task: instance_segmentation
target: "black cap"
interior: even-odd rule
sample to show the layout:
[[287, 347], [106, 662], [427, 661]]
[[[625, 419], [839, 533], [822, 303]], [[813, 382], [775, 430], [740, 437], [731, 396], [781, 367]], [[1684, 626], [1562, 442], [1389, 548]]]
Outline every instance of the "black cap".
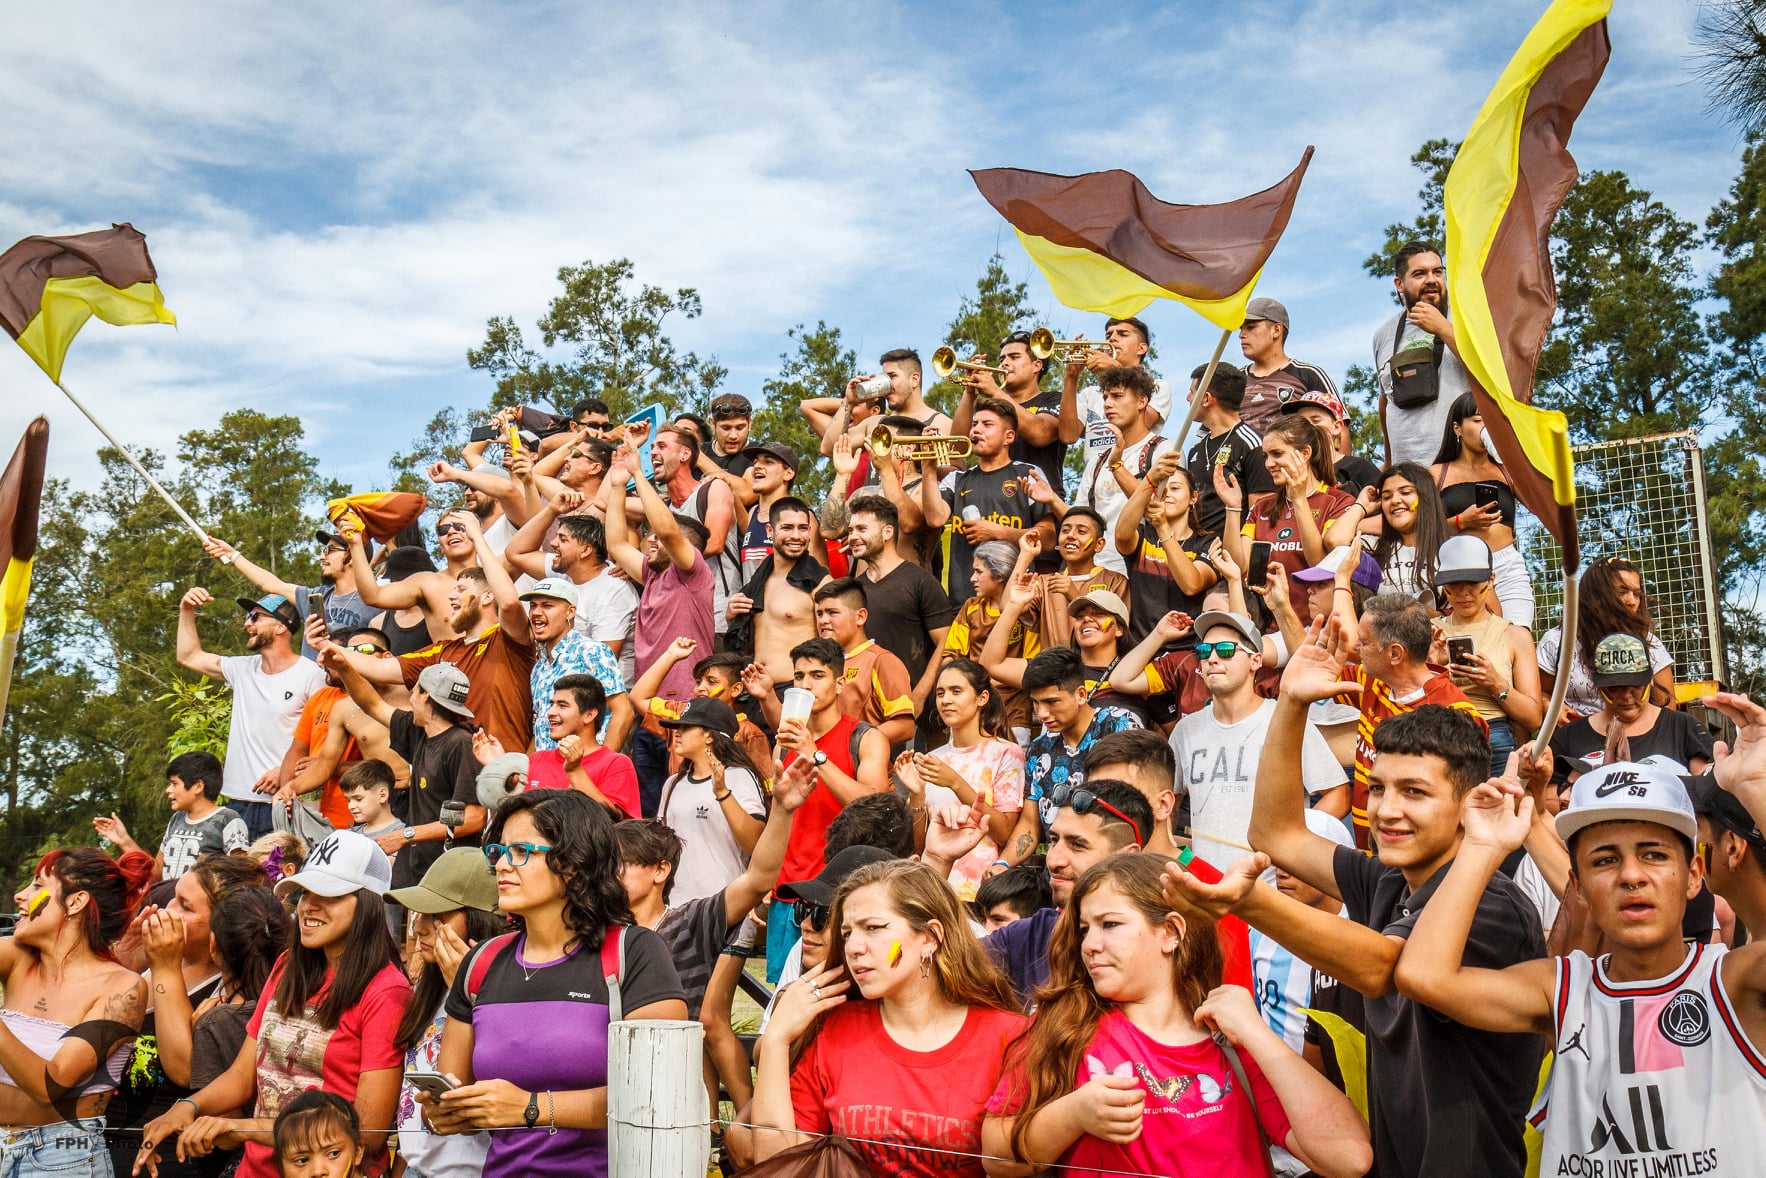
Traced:
[[738, 732], [738, 720], [732, 708], [723, 701], [707, 697], [695, 697], [690, 699], [678, 718], [660, 720], [662, 727], [674, 729], [692, 727], [701, 728], [735, 738]]
[[384, 565], [385, 574], [389, 580], [396, 583], [420, 572], [436, 572], [434, 563], [426, 550], [418, 546], [401, 546], [394, 548], [387, 554]]
[[762, 455], [767, 455], [777, 459], [785, 466], [794, 472], [802, 468], [799, 453], [788, 445], [777, 442], [757, 442], [749, 445], [740, 453], [751, 460]]
[[1766, 855], [1766, 836], [1762, 835], [1757, 823], [1741, 800], [1718, 784], [1713, 773], [1708, 772], [1696, 778], [1684, 778], [1693, 802], [1695, 812], [1745, 839], [1758, 854]]
[[848, 847], [836, 854], [814, 879], [779, 886], [775, 891], [781, 899], [795, 902], [800, 900], [824, 906], [831, 904], [840, 884], [858, 869], [873, 863], [893, 860], [897, 857], [882, 848], [859, 845]]
[[314, 532], [314, 540], [322, 546], [328, 547], [334, 545], [347, 548], [347, 542], [338, 535], [324, 530]]

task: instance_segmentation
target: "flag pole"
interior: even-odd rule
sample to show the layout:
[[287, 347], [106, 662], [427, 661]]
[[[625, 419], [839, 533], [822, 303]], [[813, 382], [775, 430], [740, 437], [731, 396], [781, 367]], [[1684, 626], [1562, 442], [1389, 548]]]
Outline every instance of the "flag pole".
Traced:
[[70, 401], [122, 455], [164, 500], [197, 537], [200, 541], [205, 542], [209, 539], [208, 535], [172, 497], [140, 462], [95, 416], [60, 380], [55, 380], [56, 386]]
[[1229, 328], [1223, 330], [1194, 395], [1189, 400], [1188, 410], [1179, 429], [1175, 435], [1173, 445], [1177, 453], [1182, 457], [1188, 432], [1194, 421], [1198, 412], [1202, 397], [1208, 390], [1227, 343], [1235, 329]]
[[1566, 561], [1564, 568], [1564, 604], [1560, 627], [1560, 644], [1553, 690], [1545, 710], [1536, 739], [1536, 748], [1543, 748], [1554, 732], [1565, 705], [1576, 648], [1579, 619], [1579, 568], [1572, 569]]

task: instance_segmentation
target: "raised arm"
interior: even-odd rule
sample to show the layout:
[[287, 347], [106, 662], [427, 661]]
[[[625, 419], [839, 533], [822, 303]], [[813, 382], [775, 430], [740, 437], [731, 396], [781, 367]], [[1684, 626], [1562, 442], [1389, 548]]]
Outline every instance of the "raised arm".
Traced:
[[375, 609], [394, 611], [421, 605], [423, 601], [419, 579], [415, 576], [387, 584], [380, 584], [367, 552], [364, 534], [358, 529], [345, 527], [342, 536], [349, 548], [349, 557], [358, 592], [365, 604]]
[[526, 612], [503, 561], [492, 551], [482, 531], [478, 518], [470, 511], [454, 510], [443, 516], [443, 520], [451, 520], [463, 527], [474, 546], [476, 555], [495, 603], [500, 623], [505, 634], [512, 640], [523, 646], [532, 645], [532, 639]]
[[952, 512], [950, 506], [943, 497], [943, 482], [923, 478], [920, 483], [920, 512], [928, 529], [942, 529], [951, 518]]
[[336, 676], [362, 714], [389, 728], [395, 709], [381, 697], [373, 685], [361, 675], [341, 648], [329, 643], [319, 651], [319, 661]]
[[295, 600], [296, 586], [248, 560], [233, 546], [211, 535], [203, 544], [204, 553], [224, 564], [229, 564], [252, 584], [264, 592], [280, 595], [291, 601]]
[[527, 520], [527, 503], [522, 489], [514, 480], [479, 469], [463, 469], [439, 460], [428, 468], [428, 477], [435, 483], [457, 483], [495, 500], [502, 508], [512, 524], [519, 526]]
[[503, 562], [515, 572], [537, 579], [545, 577], [546, 554], [543, 549], [548, 531], [561, 514], [580, 508], [583, 500], [580, 493], [568, 491], [558, 498], [544, 502], [508, 542], [503, 553]]
[[771, 890], [777, 882], [783, 864], [794, 814], [814, 790], [816, 781], [811, 763], [800, 758], [774, 782], [772, 806], [758, 840], [753, 847], [747, 870], [724, 889], [726, 925], [732, 927], [741, 921]]
[[1144, 639], [1120, 657], [1111, 671], [1108, 686], [1129, 695], [1145, 696], [1150, 694], [1151, 686], [1146, 671], [1147, 666], [1164, 646], [1192, 630], [1192, 620], [1186, 615], [1176, 611], [1165, 614]]
[[677, 523], [672, 508], [663, 499], [648, 479], [638, 477], [635, 481], [637, 497], [643, 508], [647, 524], [653, 534], [657, 536], [671, 562], [683, 572], [690, 571], [698, 554]]
[[1007, 585], [1001, 601], [1001, 615], [991, 629], [980, 653], [972, 656], [987, 669], [994, 681], [1010, 688], [1021, 688], [1023, 675], [1029, 661], [1023, 657], [1007, 657], [1011, 635], [1021, 617], [1035, 600], [1037, 589], [1036, 574], [1027, 571], [1016, 574]]
[[628, 463], [636, 463], [635, 452], [627, 445], [623, 445], [615, 451], [603, 487], [603, 494], [610, 496], [604, 520], [605, 535], [609, 560], [616, 564], [635, 585], [643, 585], [645, 573], [645, 562], [642, 553], [632, 542], [624, 508], [622, 489], [629, 479]]
[[176, 655], [178, 663], [185, 668], [218, 681], [224, 681], [221, 657], [203, 650], [196, 624], [196, 610], [214, 600], [205, 588], [194, 587], [187, 591], [180, 602], [176, 640]]

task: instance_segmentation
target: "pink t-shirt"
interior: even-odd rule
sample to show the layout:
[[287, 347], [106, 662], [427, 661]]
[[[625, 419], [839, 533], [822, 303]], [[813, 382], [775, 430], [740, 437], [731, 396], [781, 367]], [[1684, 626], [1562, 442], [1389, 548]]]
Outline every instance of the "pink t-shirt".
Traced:
[[978, 1156], [983, 1109], [999, 1079], [1007, 1046], [1028, 1024], [1023, 1015], [980, 1007], [970, 1007], [963, 1027], [949, 1044], [930, 1052], [911, 1051], [895, 1042], [884, 1028], [877, 1003], [853, 999], [828, 1014], [818, 1035], [792, 1072], [792, 1096], [796, 1127], [801, 1131], [847, 1135], [878, 1175], [921, 1178], [982, 1177], [983, 1170]]
[[[620, 807], [628, 818], [640, 816], [639, 788], [634, 766], [630, 758], [618, 752], [601, 746], [583, 757], [583, 767], [596, 788], [606, 797]], [[572, 789], [560, 752], [556, 748], [529, 753], [529, 787], [536, 789]]]
[[[960, 749], [949, 743], [933, 751], [933, 755], [944, 761], [967, 782], [979, 798], [987, 800], [995, 812], [1016, 814], [1023, 809], [1026, 758], [1023, 748], [1010, 741], [985, 737], [976, 744]], [[989, 838], [984, 838], [976, 848], [953, 865], [949, 882], [963, 901], [973, 900], [990, 867], [1000, 856], [1000, 848]], [[953, 790], [929, 784], [925, 791], [927, 806], [955, 805], [959, 800]]]
[[[292, 1098], [315, 1086], [354, 1102], [362, 1073], [402, 1067], [405, 1053], [395, 1043], [396, 1032], [413, 989], [398, 965], [390, 962], [370, 981], [357, 1004], [344, 1013], [335, 1029], [326, 1030], [313, 1016], [333, 977], [329, 970], [323, 986], [302, 1012], [282, 1012], [272, 999], [288, 961], [285, 953], [268, 979], [262, 997], [246, 1028], [257, 1044], [257, 1092], [253, 1116], [273, 1119]], [[280, 1178], [271, 1147], [247, 1142], [237, 1174], [244, 1178]], [[362, 1174], [373, 1177], [386, 1171], [388, 1159], [384, 1150], [363, 1159]]]
[[[704, 558], [696, 553], [690, 571], [683, 572], [670, 561], [659, 568], [646, 566], [634, 630], [636, 670], [642, 676], [679, 636], [696, 640], [699, 651], [711, 652], [715, 638], [713, 607], [715, 578]], [[692, 669], [695, 659], [680, 659], [669, 671], [656, 698], [682, 703], [692, 697], [694, 684]]]
[[[1250, 1102], [1240, 1091], [1223, 1051], [1209, 1038], [1181, 1048], [1158, 1043], [1134, 1026], [1119, 1010], [1104, 1014], [1077, 1076], [1079, 1085], [1102, 1073], [1137, 1077], [1147, 1094], [1141, 1136], [1126, 1145], [1108, 1143], [1086, 1134], [1059, 1160], [1071, 1178], [1114, 1171], [1148, 1174], [1207, 1175], [1211, 1178], [1262, 1178], [1266, 1173], [1252, 1108], [1271, 1142], [1280, 1145], [1286, 1140], [1291, 1126], [1275, 1094], [1248, 1053], [1239, 1054], [1253, 1093]], [[1013, 1116], [1022, 1104], [1022, 1076], [1006, 1076], [987, 1105], [988, 1115]]]

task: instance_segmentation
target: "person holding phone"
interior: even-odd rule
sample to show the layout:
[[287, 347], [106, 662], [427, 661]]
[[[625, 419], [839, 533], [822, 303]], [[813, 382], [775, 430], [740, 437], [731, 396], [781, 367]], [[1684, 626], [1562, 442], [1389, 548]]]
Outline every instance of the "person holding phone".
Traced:
[[1438, 551], [1435, 582], [1445, 606], [1439, 628], [1445, 637], [1449, 656], [1449, 675], [1488, 724], [1492, 757], [1491, 777], [1501, 776], [1510, 753], [1537, 730], [1542, 720], [1544, 700], [1534, 644], [1530, 631], [1489, 610], [1494, 578], [1492, 554], [1483, 541], [1473, 536], [1461, 535], [1448, 538]]
[[1492, 552], [1495, 591], [1501, 606], [1500, 613], [1518, 626], [1531, 627], [1535, 609], [1533, 590], [1522, 553], [1516, 544], [1516, 497], [1505, 469], [1487, 443], [1483, 422], [1473, 395], [1468, 391], [1454, 403], [1432, 471], [1452, 534], [1471, 534], [1484, 541]]

